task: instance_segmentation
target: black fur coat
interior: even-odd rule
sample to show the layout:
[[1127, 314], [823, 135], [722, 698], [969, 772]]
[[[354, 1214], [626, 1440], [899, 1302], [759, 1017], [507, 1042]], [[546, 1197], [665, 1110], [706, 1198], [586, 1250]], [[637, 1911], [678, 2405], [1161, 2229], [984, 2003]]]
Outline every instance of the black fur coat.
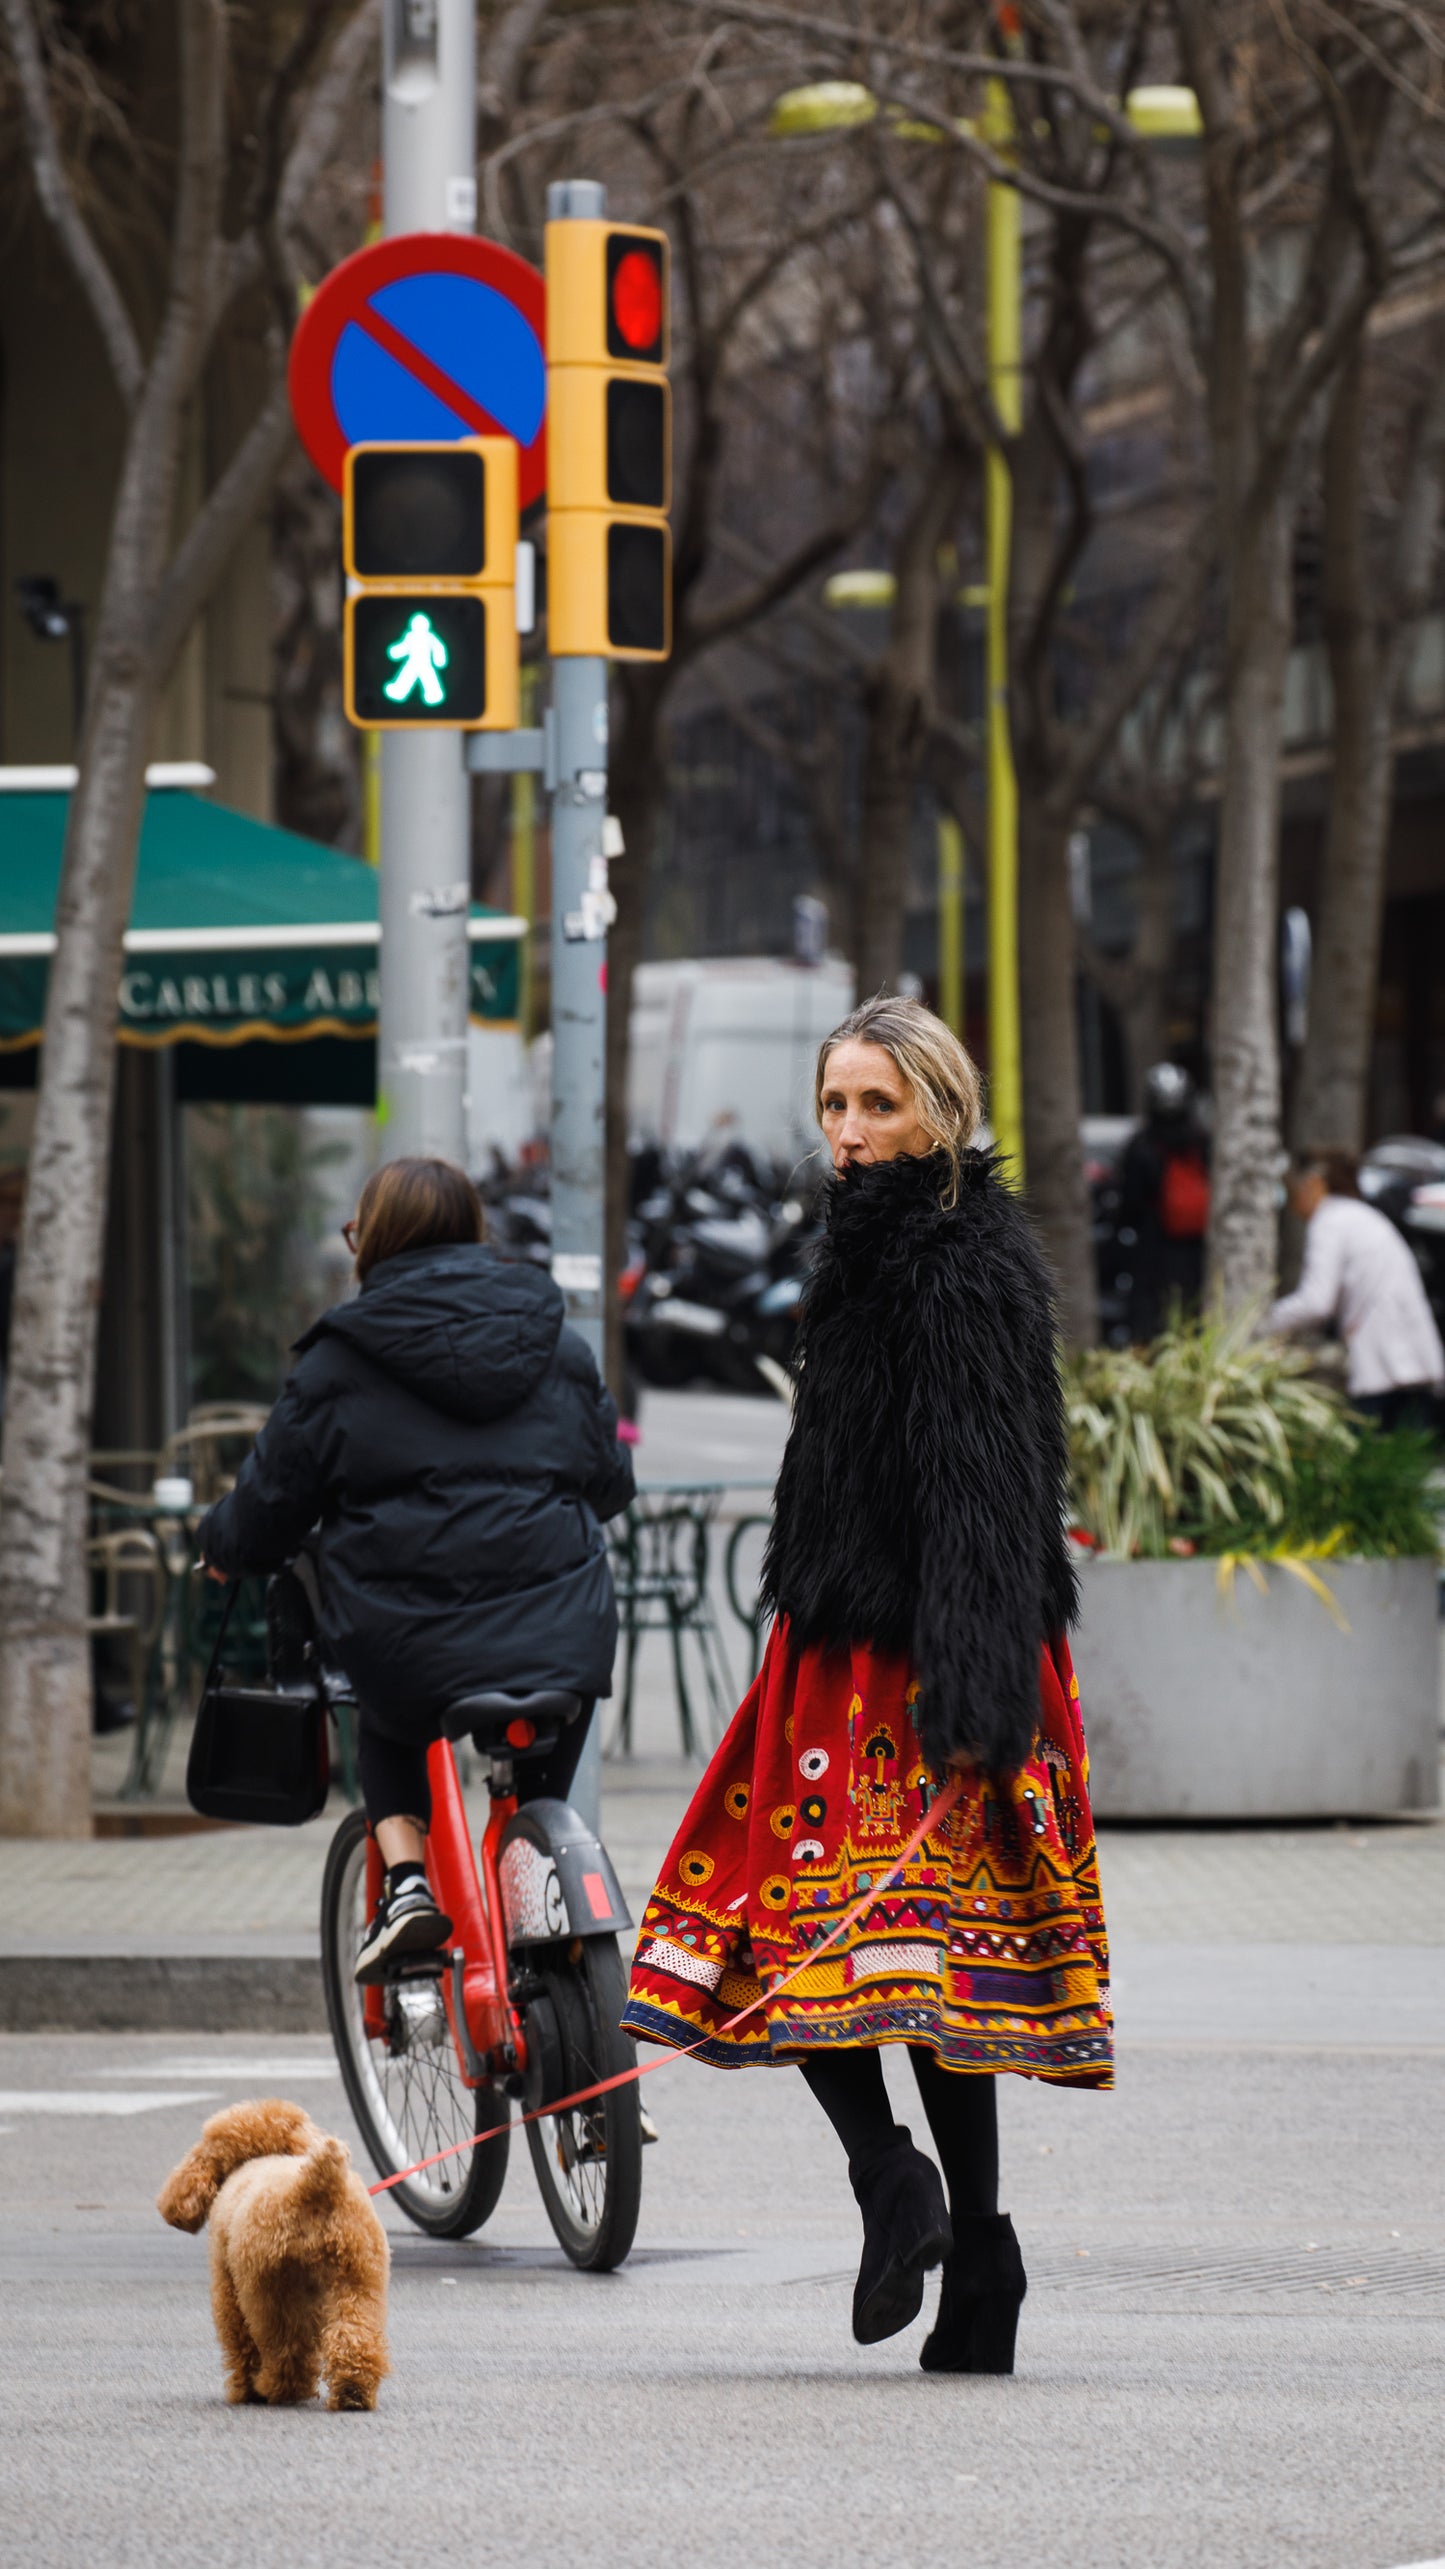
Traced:
[[997, 1770], [1026, 1757], [1038, 1725], [1040, 1643], [1074, 1619], [1077, 1587], [1065, 1533], [1066, 1443], [1049, 1276], [1021, 1207], [999, 1178], [992, 1154], [965, 1153], [957, 1204], [942, 1204], [948, 1164], [941, 1152], [852, 1169], [833, 1186], [823, 1241], [804, 1302], [797, 1395], [764, 1568], [764, 1594], [801, 1644], [865, 1642], [911, 1654], [922, 1689], [917, 1711], [926, 1754], [936, 1767], [964, 1753]]

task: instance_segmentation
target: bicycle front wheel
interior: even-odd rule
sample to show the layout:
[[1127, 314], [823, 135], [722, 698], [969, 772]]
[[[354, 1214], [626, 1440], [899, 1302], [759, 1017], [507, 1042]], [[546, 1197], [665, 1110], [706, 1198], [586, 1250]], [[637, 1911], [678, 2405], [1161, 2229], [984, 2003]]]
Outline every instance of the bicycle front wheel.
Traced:
[[[367, 2031], [364, 1992], [352, 1976], [367, 1923], [365, 1814], [357, 1809], [342, 1820], [331, 1843], [323, 1882], [321, 1934], [324, 1985], [329, 2022], [349, 2102], [378, 2175], [387, 2176], [509, 2120], [510, 2106], [502, 2091], [490, 2085], [473, 2090], [464, 2084], [438, 1977], [427, 1976], [382, 1984], [384, 2027], [379, 2035]], [[501, 2195], [508, 2161], [509, 2136], [504, 2128], [494, 2140], [456, 2155], [392, 2188], [392, 2199], [418, 2227], [436, 2238], [461, 2238], [474, 2232], [490, 2217]]]
[[[547, 2214], [560, 2244], [575, 2266], [592, 2271], [609, 2271], [624, 2261], [633, 2243], [640, 2208], [642, 2143], [638, 2089], [634, 2082], [594, 2101], [527, 2124], [528, 2143]], [[539, 1965], [540, 1990], [529, 2012], [529, 2109], [576, 2092], [635, 2065], [635, 2048], [619, 2028], [625, 1993], [617, 1939], [602, 1936], [547, 1955]]]

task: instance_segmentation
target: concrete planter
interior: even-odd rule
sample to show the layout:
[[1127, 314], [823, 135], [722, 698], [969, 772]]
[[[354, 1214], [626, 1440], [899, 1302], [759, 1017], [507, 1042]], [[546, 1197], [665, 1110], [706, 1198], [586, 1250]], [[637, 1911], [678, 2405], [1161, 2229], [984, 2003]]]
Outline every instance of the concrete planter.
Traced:
[[1435, 1564], [1425, 1559], [1329, 1562], [1317, 1564], [1350, 1628], [1343, 1633], [1317, 1596], [1280, 1564], [1264, 1563], [1265, 1595], [1241, 1568], [1224, 1596], [1213, 1560], [1112, 1562], [1086, 1559], [1081, 1569], [1082, 1615], [1076, 1643], [1095, 1812], [1102, 1820], [1330, 1816], [1431, 1809], [1438, 1806], [1440, 1669]]

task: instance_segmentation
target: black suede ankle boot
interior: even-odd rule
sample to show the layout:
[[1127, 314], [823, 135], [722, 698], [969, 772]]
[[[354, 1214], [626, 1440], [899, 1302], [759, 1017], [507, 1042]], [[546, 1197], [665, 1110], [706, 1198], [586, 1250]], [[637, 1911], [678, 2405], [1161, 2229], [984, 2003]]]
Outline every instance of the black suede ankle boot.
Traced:
[[942, 2181], [933, 2162], [913, 2146], [908, 2129], [899, 2126], [887, 2146], [863, 2162], [850, 2161], [850, 2178], [864, 2220], [864, 2243], [853, 2303], [853, 2333], [860, 2344], [878, 2343], [908, 2325], [921, 2308], [925, 2272], [944, 2260], [953, 2239]]
[[945, 2260], [938, 2318], [921, 2351], [920, 2364], [926, 2372], [1012, 2374], [1017, 2323], [1027, 2284], [1019, 2245], [1008, 2214], [955, 2220], [953, 2253]]

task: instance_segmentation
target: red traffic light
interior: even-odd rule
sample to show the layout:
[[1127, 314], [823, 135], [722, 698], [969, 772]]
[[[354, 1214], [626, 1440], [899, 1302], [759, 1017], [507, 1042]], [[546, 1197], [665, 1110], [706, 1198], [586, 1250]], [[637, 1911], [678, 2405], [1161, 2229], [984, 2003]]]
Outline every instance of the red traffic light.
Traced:
[[657, 364], [662, 361], [665, 319], [665, 288], [661, 245], [648, 238], [613, 232], [607, 242], [607, 338], [609, 354]]

